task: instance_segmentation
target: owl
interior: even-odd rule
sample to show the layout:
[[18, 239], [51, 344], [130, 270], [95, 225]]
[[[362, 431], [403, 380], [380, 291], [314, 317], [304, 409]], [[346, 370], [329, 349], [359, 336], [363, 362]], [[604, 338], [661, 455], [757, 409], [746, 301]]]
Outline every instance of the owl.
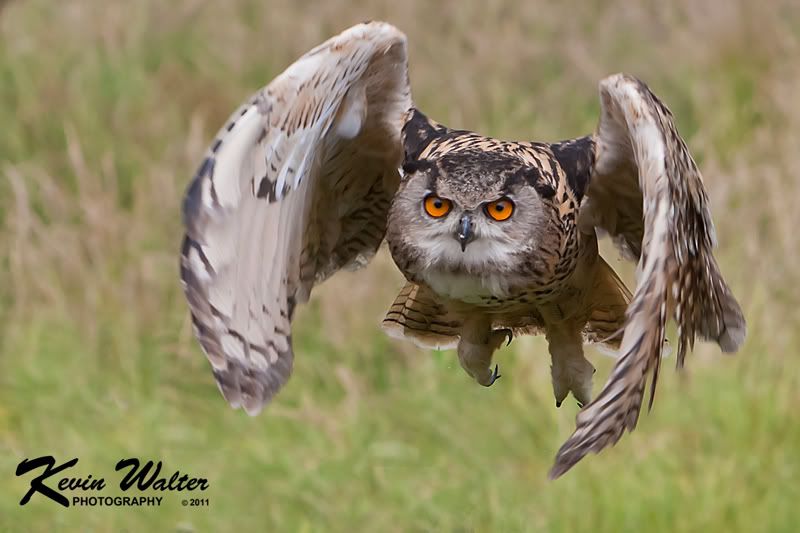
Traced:
[[[307, 301], [314, 286], [340, 270], [364, 267], [385, 239], [395, 264], [407, 280], [381, 324], [387, 333], [425, 347], [455, 349], [462, 367], [479, 385], [490, 387], [501, 375], [492, 353], [519, 334], [543, 334], [548, 342], [556, 407], [570, 394], [581, 404], [575, 431], [558, 452], [550, 477], [559, 477], [587, 454], [617, 443], [625, 430], [634, 430], [648, 386], [652, 406], [668, 319], [677, 322], [677, 367], [698, 337], [716, 342], [724, 352], [736, 351], [745, 339], [745, 320], [714, 259], [715, 234], [702, 177], [668, 110], [642, 81], [620, 73], [599, 82], [600, 118], [594, 134], [560, 142], [504, 141], [442, 126], [414, 107], [409, 86], [406, 35], [388, 23], [372, 22], [356, 25], [308, 52], [239, 108], [216, 136], [186, 193], [183, 206], [184, 237], [179, 269], [197, 337], [211, 364], [216, 381], [226, 401], [254, 416], [288, 381], [293, 363], [291, 323], [297, 306]], [[598, 252], [598, 238], [607, 234], [627, 258], [638, 263], [633, 295]], [[618, 355], [616, 363], [602, 390], [592, 399], [593, 365], [583, 356], [585, 343], [595, 343]]]

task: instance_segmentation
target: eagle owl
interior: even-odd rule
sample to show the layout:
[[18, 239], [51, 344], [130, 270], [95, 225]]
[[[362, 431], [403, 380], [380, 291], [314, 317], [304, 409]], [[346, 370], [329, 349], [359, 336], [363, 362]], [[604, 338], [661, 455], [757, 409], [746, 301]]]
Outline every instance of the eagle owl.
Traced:
[[[479, 384], [490, 387], [500, 375], [492, 352], [518, 334], [545, 334], [549, 347], [553, 388], [557, 406], [571, 393], [581, 405], [574, 434], [560, 449], [550, 476], [558, 477], [588, 453], [616, 443], [624, 431], [635, 428], [648, 380], [652, 404], [668, 318], [677, 322], [677, 366], [698, 337], [716, 342], [724, 352], [736, 351], [745, 339], [745, 320], [711, 253], [716, 240], [701, 176], [665, 105], [639, 79], [619, 73], [599, 83], [601, 114], [593, 135], [560, 142], [509, 142], [449, 128], [432, 121], [413, 106], [409, 87], [406, 36], [390, 24], [374, 22], [356, 25], [308, 52], [235, 112], [213, 142], [186, 193], [183, 208], [185, 232], [181, 255], [181, 276], [194, 327], [224, 397], [232, 405], [256, 415], [286, 382], [292, 370], [291, 322], [296, 306], [308, 300], [312, 287], [341, 269], [364, 266], [385, 239], [406, 282], [382, 323], [388, 334], [428, 347], [455, 348], [462, 367]], [[633, 295], [598, 253], [598, 235], [609, 235], [628, 258], [638, 262], [636, 287]], [[583, 343], [600, 343], [619, 355], [615, 366], [602, 391], [592, 400], [593, 365], [583, 355]]]

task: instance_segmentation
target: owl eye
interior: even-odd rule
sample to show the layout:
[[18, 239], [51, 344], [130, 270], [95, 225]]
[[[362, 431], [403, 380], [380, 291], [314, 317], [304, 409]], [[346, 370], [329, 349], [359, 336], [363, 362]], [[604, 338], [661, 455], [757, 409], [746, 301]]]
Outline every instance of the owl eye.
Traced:
[[504, 221], [511, 217], [514, 210], [514, 203], [508, 198], [503, 198], [496, 201], [485, 204], [485, 213], [491, 218], [497, 221]]
[[427, 214], [435, 218], [440, 218], [446, 215], [450, 212], [452, 205], [449, 200], [439, 197], [434, 194], [428, 194], [424, 200], [424, 208]]

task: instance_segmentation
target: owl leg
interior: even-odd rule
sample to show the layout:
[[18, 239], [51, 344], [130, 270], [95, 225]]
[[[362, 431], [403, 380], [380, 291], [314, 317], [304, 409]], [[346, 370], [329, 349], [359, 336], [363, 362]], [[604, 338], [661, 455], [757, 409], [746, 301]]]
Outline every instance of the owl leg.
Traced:
[[556, 404], [558, 408], [570, 391], [582, 407], [591, 401], [592, 377], [595, 371], [594, 366], [583, 356], [583, 342], [579, 329], [557, 325], [557, 327], [548, 327], [547, 338], [552, 361], [551, 374]]
[[492, 370], [491, 366], [493, 353], [504, 342], [510, 338], [510, 331], [504, 330], [492, 331], [491, 326], [491, 321], [484, 317], [465, 319], [457, 350], [460, 363], [467, 373], [482, 385], [489, 387], [501, 376], [497, 364]]

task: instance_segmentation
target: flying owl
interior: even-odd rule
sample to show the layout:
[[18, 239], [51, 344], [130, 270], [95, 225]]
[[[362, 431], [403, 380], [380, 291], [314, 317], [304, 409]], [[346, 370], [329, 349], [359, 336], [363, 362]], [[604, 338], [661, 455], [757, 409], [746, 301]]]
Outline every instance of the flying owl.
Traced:
[[[601, 114], [593, 135], [554, 143], [499, 140], [439, 125], [413, 106], [409, 84], [406, 35], [387, 23], [372, 22], [356, 25], [305, 54], [237, 110], [215, 138], [186, 193], [183, 206], [185, 233], [181, 253], [181, 276], [196, 333], [226, 401], [254, 416], [282, 387], [290, 377], [293, 361], [291, 322], [297, 305], [307, 301], [313, 287], [339, 270], [364, 267], [385, 239], [395, 263], [407, 280], [381, 324], [389, 334], [430, 348], [455, 348], [462, 367], [479, 385], [490, 386], [501, 376], [492, 361], [494, 351], [518, 334], [545, 334], [549, 347], [553, 390], [557, 406], [571, 393], [581, 405], [575, 432], [559, 450], [550, 477], [560, 476], [587, 454], [613, 444], [637, 423], [648, 380], [652, 405], [668, 318], [677, 322], [677, 367], [681, 366], [696, 337], [714, 341], [726, 352], [736, 351], [745, 339], [745, 320], [712, 255], [715, 235], [701, 175], [664, 104], [640, 80], [625, 74], [612, 75], [599, 83]], [[633, 295], [598, 252], [598, 236], [608, 234], [627, 258], [638, 262], [636, 288]], [[597, 343], [620, 355], [602, 391], [592, 400], [593, 365], [584, 357], [583, 343]]]

